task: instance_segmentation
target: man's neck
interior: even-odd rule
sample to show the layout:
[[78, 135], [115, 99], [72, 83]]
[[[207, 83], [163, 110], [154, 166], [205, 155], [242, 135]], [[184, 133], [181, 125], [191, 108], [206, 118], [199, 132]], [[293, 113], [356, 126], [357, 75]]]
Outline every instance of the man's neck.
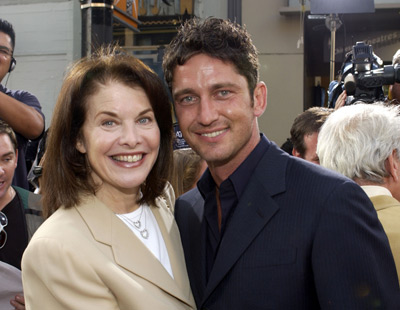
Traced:
[[16, 193], [13, 187], [11, 185], [3, 197], [0, 198], [0, 211], [12, 201], [15, 196]]
[[254, 136], [258, 137], [253, 139], [236, 154], [236, 156], [222, 163], [220, 162], [213, 162], [207, 163], [208, 167], [213, 178], [218, 187], [219, 187], [221, 183], [234, 173], [234, 172], [247, 158], [253, 151], [256, 147], [260, 141], [260, 136], [259, 132]]

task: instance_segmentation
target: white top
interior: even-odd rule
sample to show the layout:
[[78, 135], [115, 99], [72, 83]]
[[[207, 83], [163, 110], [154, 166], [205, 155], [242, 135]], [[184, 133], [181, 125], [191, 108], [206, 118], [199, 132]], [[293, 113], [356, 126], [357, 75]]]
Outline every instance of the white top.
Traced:
[[385, 187], [376, 185], [364, 185], [360, 187], [364, 190], [368, 197], [372, 197], [382, 195], [388, 196], [392, 196], [391, 192]]
[[[136, 210], [130, 213], [122, 214], [116, 214], [131, 230], [137, 237], [152, 253], [160, 262], [168, 272], [174, 279], [173, 274], [168, 254], [165, 243], [157, 222], [150, 208], [147, 204], [143, 204]], [[140, 226], [138, 229], [138, 220], [140, 222]], [[142, 230], [146, 229], [147, 233]], [[147, 238], [142, 237], [147, 235]]]

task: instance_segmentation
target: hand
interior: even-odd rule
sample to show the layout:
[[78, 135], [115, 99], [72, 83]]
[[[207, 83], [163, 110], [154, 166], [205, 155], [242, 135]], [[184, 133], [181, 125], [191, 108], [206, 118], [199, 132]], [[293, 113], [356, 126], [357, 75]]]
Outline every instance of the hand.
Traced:
[[347, 94], [345, 90], [338, 96], [338, 97], [335, 104], [335, 110], [336, 110], [344, 106], [347, 98]]
[[16, 294], [15, 299], [10, 300], [10, 304], [16, 309], [14, 310], [25, 310], [25, 303], [24, 296], [22, 295], [17, 295]]

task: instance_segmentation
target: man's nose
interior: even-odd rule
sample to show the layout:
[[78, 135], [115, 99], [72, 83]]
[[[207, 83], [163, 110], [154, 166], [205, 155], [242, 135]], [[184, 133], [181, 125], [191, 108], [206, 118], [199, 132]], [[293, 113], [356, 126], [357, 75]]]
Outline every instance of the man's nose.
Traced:
[[218, 119], [218, 112], [216, 104], [211, 100], [211, 99], [207, 98], [206, 99], [202, 99], [199, 105], [199, 109], [198, 113], [199, 121], [202, 125], [209, 125], [211, 124]]

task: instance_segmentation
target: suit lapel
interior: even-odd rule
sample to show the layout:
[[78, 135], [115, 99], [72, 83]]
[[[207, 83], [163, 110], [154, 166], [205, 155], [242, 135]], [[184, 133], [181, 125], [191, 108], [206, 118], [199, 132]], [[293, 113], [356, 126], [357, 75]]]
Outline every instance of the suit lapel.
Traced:
[[197, 302], [201, 301], [204, 292], [206, 288], [206, 259], [205, 261], [206, 253], [206, 232], [207, 227], [204, 215], [204, 201], [199, 191], [196, 188], [195, 196], [191, 198], [195, 201], [192, 209], [196, 215], [189, 218], [193, 219], [189, 224], [188, 234], [191, 236], [190, 240], [191, 246], [189, 246], [190, 250], [190, 256], [188, 259], [188, 271], [192, 273], [192, 275], [189, 274], [193, 283], [191, 283], [192, 290]]
[[[123, 268], [134, 274], [151, 282], [163, 290], [190, 305], [189, 297], [190, 293], [184, 292], [184, 287], [178, 287], [177, 283], [184, 283], [183, 276], [177, 269], [178, 259], [174, 256], [170, 258], [174, 274], [178, 278], [176, 283], [158, 260], [148, 249], [114, 213], [97, 198], [89, 198], [86, 202], [77, 208], [78, 211], [84, 219], [96, 240], [111, 247], [114, 255], [115, 262]], [[169, 223], [164, 223], [165, 217], [160, 215], [160, 209], [155, 212], [153, 211], [159, 224], [161, 232], [166, 243], [167, 249], [169, 254], [175, 250], [176, 244], [169, 241], [170, 237], [167, 232], [166, 226], [170, 227]], [[152, 207], [153, 210], [159, 207]]]
[[251, 243], [279, 209], [279, 207], [272, 198], [272, 196], [285, 191], [285, 174], [287, 162], [287, 157], [278, 155], [275, 148], [272, 144], [261, 160], [247, 186], [235, 210], [223, 236], [213, 268], [211, 272], [203, 298], [203, 303], [229, 271]]

